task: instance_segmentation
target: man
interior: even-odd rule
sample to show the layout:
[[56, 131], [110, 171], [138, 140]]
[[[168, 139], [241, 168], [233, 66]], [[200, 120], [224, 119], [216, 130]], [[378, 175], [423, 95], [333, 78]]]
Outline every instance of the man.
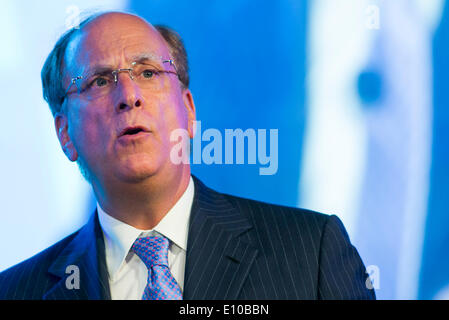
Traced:
[[57, 135], [64, 153], [72, 161], [76, 161], [92, 186], [98, 201], [97, 210], [83, 228], [44, 251], [0, 274], [0, 299], [374, 299], [375, 295], [369, 284], [365, 268], [356, 250], [350, 243], [344, 227], [338, 218], [304, 210], [272, 205], [222, 194], [209, 189], [191, 174], [189, 164], [171, 162], [170, 152], [176, 142], [169, 140], [173, 130], [184, 129], [192, 139], [194, 135], [195, 106], [189, 86], [186, 55], [180, 39], [175, 33], [164, 27], [155, 28], [137, 16], [123, 13], [111, 12], [90, 17], [60, 39], [46, 61], [42, 73], [44, 95], [53, 113]]

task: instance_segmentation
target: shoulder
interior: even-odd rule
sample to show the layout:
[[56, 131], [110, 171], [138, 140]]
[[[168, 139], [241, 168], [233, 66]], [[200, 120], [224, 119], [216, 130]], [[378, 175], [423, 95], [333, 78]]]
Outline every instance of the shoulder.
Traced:
[[47, 271], [55, 259], [59, 254], [76, 235], [80, 231], [77, 231], [35, 255], [1, 272], [0, 273], [0, 299], [32, 299], [32, 291], [43, 282], [47, 285], [52, 283], [51, 275]]
[[306, 209], [281, 205], [273, 204], [261, 201], [254, 200], [226, 194], [222, 195], [241, 212], [248, 219], [255, 225], [264, 225], [271, 228], [280, 225], [284, 226], [287, 228], [298, 228], [298, 231], [302, 231], [306, 230], [319, 236], [329, 220], [334, 216]]
[[346, 248], [353, 248], [346, 229], [344, 225], [338, 216], [326, 214], [306, 209], [279, 205], [224, 194], [224, 197], [236, 207], [251, 223], [259, 235], [265, 235], [270, 238], [270, 242], [277, 241], [283, 245], [287, 243], [301, 243], [303, 246], [313, 248], [313, 251], [323, 253], [329, 250], [334, 250], [337, 245]]
[[269, 203], [228, 194], [216, 191], [207, 187], [198, 179], [194, 177], [196, 197], [196, 203], [209, 212], [229, 213], [228, 221], [233, 218], [236, 224], [246, 224], [251, 226], [245, 235], [250, 243], [261, 245], [262, 247], [271, 248], [288, 245], [293, 247], [299, 244], [309, 253], [311, 248], [316, 253], [319, 249], [322, 238], [329, 220], [337, 217], [310, 210]]
[[195, 184], [195, 195], [194, 202], [200, 203], [202, 207], [212, 210], [228, 210], [230, 205], [235, 209], [240, 212], [243, 216], [251, 221], [259, 220], [264, 218], [271, 219], [272, 217], [290, 220], [294, 220], [308, 224], [319, 226], [323, 226], [329, 217], [329, 215], [305, 209], [268, 203], [264, 201], [255, 200], [220, 192], [208, 187], [199, 179], [195, 176], [192, 176]]
[[253, 200], [226, 194], [220, 194], [225, 198], [248, 220], [254, 228], [253, 231], [257, 236], [258, 241], [264, 245], [293, 247], [299, 244], [309, 253], [313, 251], [315, 256], [326, 255], [331, 251], [335, 252], [355, 249], [352, 245], [346, 229], [344, 225], [338, 216], [326, 214], [306, 209], [272, 204], [261, 201]]
[[[276, 257], [276, 261], [284, 260], [286, 265], [292, 266], [292, 270], [301, 270], [308, 273], [316, 282], [317, 290], [317, 297], [321, 299], [375, 299], [375, 292], [366, 285], [369, 278], [362, 260], [356, 248], [352, 245], [347, 232], [341, 220], [335, 215], [329, 215], [309, 210], [272, 204], [228, 195], [223, 195], [244, 215], [251, 221], [254, 227], [252, 236], [248, 235], [249, 239], [261, 249], [266, 257]], [[294, 260], [301, 256], [300, 261]], [[299, 279], [301, 275], [296, 275]]]

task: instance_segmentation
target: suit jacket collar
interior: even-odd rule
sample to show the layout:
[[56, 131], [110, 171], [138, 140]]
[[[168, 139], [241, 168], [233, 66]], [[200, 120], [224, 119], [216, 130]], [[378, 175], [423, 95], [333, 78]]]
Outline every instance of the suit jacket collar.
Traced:
[[[87, 224], [81, 228], [74, 238], [58, 255], [48, 270], [49, 273], [61, 279], [44, 295], [43, 299], [66, 299], [70, 300], [87, 299], [110, 299], [110, 295], [107, 269], [105, 261], [105, 253], [103, 236], [98, 219], [96, 210], [90, 218]], [[65, 282], [71, 282], [79, 270], [79, 289], [72, 288]]]
[[[195, 193], [189, 223], [189, 228], [183, 298], [187, 300], [192, 299], [237, 299], [246, 278], [259, 251], [243, 239], [243, 234], [252, 228], [251, 224], [225, 196], [206, 187], [200, 180], [193, 176], [195, 187]], [[74, 238], [61, 252], [47, 271], [61, 279], [44, 295], [43, 299], [110, 299], [110, 294], [103, 236], [96, 210], [85, 226], [78, 232]], [[80, 274], [80, 289], [68, 289], [66, 284], [71, 273], [66, 273], [68, 266], [76, 266]]]
[[195, 194], [191, 212], [187, 250], [185, 279], [183, 299], [237, 299], [240, 291], [257, 254], [258, 250], [243, 239], [243, 234], [252, 228], [251, 224], [225, 196], [208, 188], [194, 176]]

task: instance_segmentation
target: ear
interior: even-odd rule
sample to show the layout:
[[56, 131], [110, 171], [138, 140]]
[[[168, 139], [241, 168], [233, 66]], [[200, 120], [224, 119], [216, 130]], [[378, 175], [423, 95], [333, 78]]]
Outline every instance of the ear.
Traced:
[[184, 104], [186, 108], [188, 120], [188, 127], [187, 129], [189, 133], [191, 140], [194, 136], [194, 122], [196, 119], [196, 113], [195, 106], [192, 94], [190, 90], [188, 89], [184, 89], [182, 93], [183, 101]]
[[72, 142], [68, 133], [68, 120], [67, 116], [63, 113], [58, 113], [55, 115], [54, 122], [57, 136], [64, 153], [70, 161], [76, 161], [78, 157], [77, 152]]

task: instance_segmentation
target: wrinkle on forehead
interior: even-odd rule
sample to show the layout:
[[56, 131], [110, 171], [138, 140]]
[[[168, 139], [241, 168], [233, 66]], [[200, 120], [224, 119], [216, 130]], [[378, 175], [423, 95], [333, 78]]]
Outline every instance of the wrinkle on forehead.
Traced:
[[94, 64], [101, 65], [110, 65], [118, 68], [123, 66], [115, 66], [122, 61], [126, 61], [137, 55], [144, 53], [150, 53], [156, 56], [169, 57], [169, 50], [165, 41], [156, 29], [150, 24], [141, 18], [133, 15], [122, 13], [115, 12], [103, 14], [97, 17], [84, 26], [73, 38], [67, 47], [64, 59], [66, 66], [69, 79], [84, 72]]

